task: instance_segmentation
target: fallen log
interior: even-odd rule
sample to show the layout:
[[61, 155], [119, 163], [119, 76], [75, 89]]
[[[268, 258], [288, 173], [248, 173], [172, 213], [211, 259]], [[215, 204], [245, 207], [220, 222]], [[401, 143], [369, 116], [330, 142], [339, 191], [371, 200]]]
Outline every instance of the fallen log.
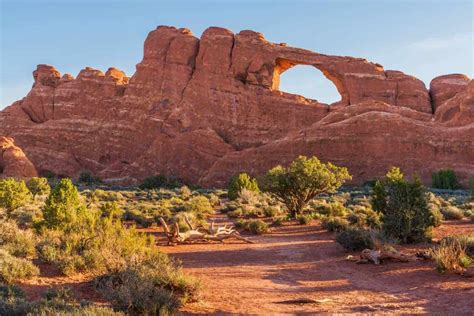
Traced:
[[211, 222], [209, 230], [203, 227], [195, 228], [194, 227], [186, 216], [184, 218], [186, 223], [190, 229], [185, 232], [180, 232], [178, 224], [174, 223], [172, 231], [163, 218], [160, 218], [160, 222], [164, 230], [168, 240], [168, 245], [180, 244], [184, 243], [200, 241], [205, 242], [213, 241], [222, 242], [227, 239], [235, 239], [243, 241], [247, 243], [254, 243], [250, 240], [241, 236], [239, 232], [232, 227], [228, 227], [225, 225], [222, 227], [214, 227], [214, 222]]
[[360, 259], [355, 262], [362, 264], [363, 263], [368, 263], [372, 262], [378, 266], [382, 261], [390, 259], [396, 260], [402, 262], [409, 262], [409, 256], [398, 251], [392, 248], [384, 248], [382, 249], [378, 249], [374, 250], [370, 249], [365, 249], [360, 253]]

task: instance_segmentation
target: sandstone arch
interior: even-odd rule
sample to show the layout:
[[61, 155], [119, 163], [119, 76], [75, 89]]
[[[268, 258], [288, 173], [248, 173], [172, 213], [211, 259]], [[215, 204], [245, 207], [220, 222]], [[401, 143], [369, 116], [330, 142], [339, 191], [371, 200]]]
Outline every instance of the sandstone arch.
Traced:
[[[325, 75], [319, 68], [314, 65], [300, 64], [293, 64], [290, 66], [284, 68], [280, 66], [276, 68], [274, 76], [276, 76], [272, 89], [287, 93], [294, 94], [303, 96], [308, 99], [315, 100], [320, 103], [329, 104], [339, 104], [342, 100], [340, 90], [344, 91], [340, 86], [339, 90], [334, 81], [329, 79], [327, 74]], [[285, 84], [294, 81], [296, 73], [300, 78], [298, 79], [304, 79], [307, 83], [311, 84], [311, 93], [297, 92], [285, 89]], [[327, 93], [331, 93], [331, 96], [324, 98], [320, 92], [321, 87]], [[320, 90], [317, 88], [318, 84], [321, 84]], [[295, 71], [290, 75], [291, 70]]]

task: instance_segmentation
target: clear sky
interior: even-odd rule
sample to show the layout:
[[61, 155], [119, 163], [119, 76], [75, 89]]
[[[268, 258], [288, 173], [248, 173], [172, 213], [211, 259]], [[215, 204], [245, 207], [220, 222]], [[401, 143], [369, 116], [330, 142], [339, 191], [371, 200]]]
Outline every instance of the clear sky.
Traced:
[[[219, 26], [228, 28], [235, 32], [245, 29], [252, 29], [263, 33], [268, 40], [327, 54], [363, 57], [371, 61], [381, 63], [387, 69], [397, 69], [420, 78], [428, 85], [432, 78], [446, 73], [463, 73], [473, 77], [473, 4], [472, 0], [460, 1], [410, 1], [406, 0], [344, 1], [224, 1], [183, 1], [98, 0], [92, 1], [44, 0], [0, 0], [1, 5], [0, 80], [0, 109], [23, 97], [29, 90], [33, 82], [32, 73], [38, 63], [52, 64], [62, 73], [76, 74], [87, 65], [104, 71], [110, 66], [118, 67], [131, 76], [142, 57], [143, 43], [148, 33], [159, 25], [170, 25], [190, 28], [197, 37], [209, 26]], [[334, 88], [313, 68], [298, 66], [283, 75], [281, 89], [324, 101], [337, 100]]]

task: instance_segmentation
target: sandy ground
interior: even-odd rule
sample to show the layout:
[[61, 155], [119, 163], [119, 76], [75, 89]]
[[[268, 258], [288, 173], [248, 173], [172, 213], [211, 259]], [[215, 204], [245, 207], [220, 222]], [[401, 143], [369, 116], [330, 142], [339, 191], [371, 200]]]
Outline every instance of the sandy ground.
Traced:
[[[159, 240], [161, 250], [181, 260], [186, 271], [202, 280], [202, 299], [196, 303], [189, 304], [182, 310], [182, 314], [282, 314], [345, 313], [402, 313], [406, 314], [427, 313], [474, 314], [474, 280], [453, 274], [441, 275], [435, 271], [433, 261], [413, 261], [408, 263], [390, 262], [379, 266], [371, 265], [361, 265], [345, 260], [348, 253], [334, 241], [334, 235], [323, 230], [318, 222], [307, 226], [286, 224], [263, 236], [250, 236], [256, 244], [246, 244], [228, 241], [223, 243], [166, 246], [161, 234]], [[60, 276], [54, 269], [46, 265], [41, 265], [41, 276], [21, 285], [33, 299], [38, 298], [48, 287], [60, 285], [72, 286], [81, 298], [103, 303], [94, 291], [87, 277], [79, 276], [73, 278]], [[474, 234], [474, 225], [466, 221], [451, 221], [444, 224], [435, 231], [436, 238], [454, 234]], [[428, 245], [417, 245], [408, 247], [397, 247], [405, 252], [414, 253]], [[316, 303], [295, 303], [290, 300], [313, 299]], [[216, 222], [226, 222], [224, 215], [216, 215]]]

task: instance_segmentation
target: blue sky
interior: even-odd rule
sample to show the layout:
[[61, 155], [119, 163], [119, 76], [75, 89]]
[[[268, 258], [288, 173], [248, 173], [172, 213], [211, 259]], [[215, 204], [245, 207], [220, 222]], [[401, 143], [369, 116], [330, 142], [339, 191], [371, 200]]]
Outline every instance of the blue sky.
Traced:
[[[52, 64], [62, 73], [78, 74], [79, 70], [87, 66], [105, 70], [110, 66], [118, 67], [131, 76], [142, 57], [143, 43], [148, 33], [158, 25], [171, 25], [190, 28], [197, 37], [209, 26], [222, 26], [237, 32], [244, 29], [252, 29], [263, 33], [268, 40], [328, 54], [361, 57], [380, 63], [387, 69], [397, 69], [420, 78], [428, 85], [431, 78], [448, 73], [464, 73], [472, 77], [473, 69], [473, 1], [387, 1], [274, 1], [134, 1], [106, 0], [84, 1], [52, 0], [0, 0], [0, 60], [0, 109], [23, 97], [29, 90], [33, 82], [32, 73], [38, 63]], [[333, 101], [337, 99], [337, 93], [331, 83], [323, 78], [318, 71], [310, 67], [298, 66], [283, 75], [281, 90], [293, 92], [323, 101]]]

